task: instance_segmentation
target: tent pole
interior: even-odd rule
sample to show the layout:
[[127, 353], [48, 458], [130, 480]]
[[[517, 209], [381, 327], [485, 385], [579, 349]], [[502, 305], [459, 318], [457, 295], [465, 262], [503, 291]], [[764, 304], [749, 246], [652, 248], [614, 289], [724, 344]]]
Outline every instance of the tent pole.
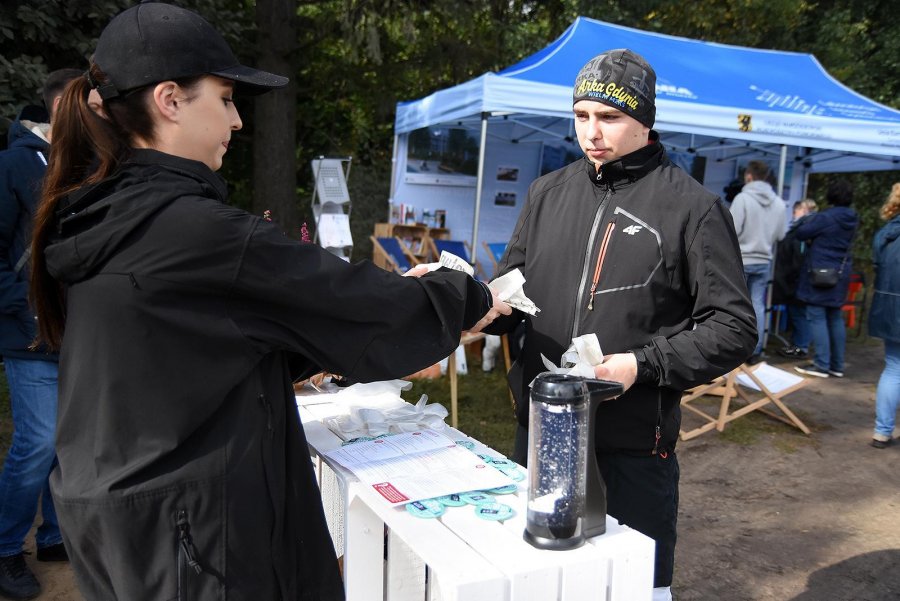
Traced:
[[779, 197], [783, 197], [784, 181], [786, 170], [787, 154], [788, 150], [787, 145], [781, 145], [781, 147], [778, 176], [777, 189], [777, 193]]
[[485, 112], [481, 112], [481, 130], [476, 187], [476, 192], [475, 207], [470, 251], [472, 255], [470, 259], [474, 265], [477, 252], [478, 234], [478, 230], [480, 215], [480, 208], [482, 196], [482, 188], [484, 177], [484, 166], [486, 150], [487, 129], [488, 119], [491, 113]]
[[395, 131], [393, 142], [392, 162], [391, 167], [392, 167], [390, 185], [390, 191], [387, 210], [387, 218], [385, 219], [385, 223], [390, 223], [391, 217], [391, 206], [394, 201], [394, 197], [396, 190], [397, 166], [399, 136]]

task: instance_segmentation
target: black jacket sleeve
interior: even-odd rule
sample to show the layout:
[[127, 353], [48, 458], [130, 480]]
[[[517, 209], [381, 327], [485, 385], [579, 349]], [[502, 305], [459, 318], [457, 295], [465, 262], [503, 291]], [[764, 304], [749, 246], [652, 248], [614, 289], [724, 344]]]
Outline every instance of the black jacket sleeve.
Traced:
[[234, 318], [245, 335], [263, 350], [278, 349], [300, 353], [324, 369], [362, 382], [402, 377], [433, 364], [451, 353], [459, 343], [461, 332], [473, 326], [491, 308], [492, 298], [485, 286], [464, 273], [442, 269], [419, 278], [401, 276], [381, 269], [367, 261], [352, 265], [314, 245], [289, 239], [268, 222], [258, 220], [247, 238], [234, 284]]
[[687, 250], [685, 274], [694, 302], [692, 312], [694, 327], [669, 337], [656, 336], [636, 356], [638, 360], [638, 382], [654, 384], [683, 390], [708, 381], [735, 368], [748, 358], [755, 346], [757, 338], [754, 314], [745, 283], [738, 242], [726, 210], [721, 202], [715, 202], [700, 221]]

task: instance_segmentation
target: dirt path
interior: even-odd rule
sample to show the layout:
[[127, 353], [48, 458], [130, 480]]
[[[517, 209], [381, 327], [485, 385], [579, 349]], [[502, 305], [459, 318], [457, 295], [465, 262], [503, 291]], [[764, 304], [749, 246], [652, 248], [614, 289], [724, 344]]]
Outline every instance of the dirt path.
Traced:
[[[900, 598], [900, 443], [882, 451], [869, 447], [874, 416], [875, 386], [883, 365], [883, 346], [871, 340], [849, 344], [845, 379], [817, 380], [789, 397], [788, 403], [814, 431], [811, 437], [759, 414], [750, 414], [731, 423], [722, 434], [710, 432], [678, 446], [682, 470], [681, 507], [674, 591], [678, 601], [760, 600], [787, 601], [886, 601]], [[44, 587], [43, 601], [81, 601], [67, 566], [34, 562], [33, 556], [28, 559]], [[771, 361], [788, 369], [797, 362], [780, 362]]]
[[[737, 432], [708, 433], [678, 446], [682, 469], [681, 505], [674, 591], [679, 601], [727, 599], [731, 601], [751, 600], [856, 601], [900, 599], [900, 472], [900, 444], [881, 451], [868, 446], [873, 427], [875, 387], [883, 365], [883, 345], [873, 340], [848, 345], [846, 378], [813, 379], [807, 387], [791, 394], [787, 403], [813, 431], [812, 437], [755, 413], [732, 422]], [[780, 366], [788, 369], [798, 362], [785, 361]], [[751, 443], [733, 442], [755, 438]]]

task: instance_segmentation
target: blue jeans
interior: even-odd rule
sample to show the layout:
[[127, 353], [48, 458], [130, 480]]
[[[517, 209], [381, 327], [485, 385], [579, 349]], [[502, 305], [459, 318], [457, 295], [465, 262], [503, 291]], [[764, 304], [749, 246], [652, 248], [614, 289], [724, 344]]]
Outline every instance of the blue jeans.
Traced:
[[885, 366], [878, 383], [876, 395], [876, 408], [875, 433], [888, 437], [892, 437], [895, 424], [896, 415], [900, 401], [900, 343], [885, 340]]
[[812, 336], [812, 340], [815, 347], [814, 364], [822, 370], [843, 371], [846, 336], [846, 332], [841, 307], [830, 307], [808, 304], [806, 310]]
[[804, 350], [808, 350], [811, 338], [810, 326], [806, 313], [806, 305], [802, 305], [788, 304], [787, 309], [790, 322], [793, 329], [792, 340], [793, 346], [797, 347]]
[[13, 438], [0, 477], [0, 558], [22, 552], [24, 540], [35, 519], [40, 498], [43, 520], [36, 534], [37, 547], [42, 548], [62, 542], [57, 518], [48, 483], [48, 477], [55, 464], [56, 458], [54, 442], [57, 410], [57, 387], [58, 367], [56, 363], [39, 360], [26, 360], [5, 357], [4, 362], [10, 397], [14, 428]]
[[755, 355], [762, 353], [765, 328], [766, 292], [770, 268], [770, 263], [756, 264], [744, 265], [743, 269], [753, 308], [756, 316], [758, 339], [756, 347], [753, 353]]

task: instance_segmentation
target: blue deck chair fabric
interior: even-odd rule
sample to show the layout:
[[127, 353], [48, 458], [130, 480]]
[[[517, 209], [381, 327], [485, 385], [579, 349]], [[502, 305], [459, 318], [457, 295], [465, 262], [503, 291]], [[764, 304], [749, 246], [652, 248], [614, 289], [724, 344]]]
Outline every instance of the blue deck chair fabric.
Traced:
[[499, 263], [501, 259], [506, 250], [507, 246], [507, 242], [499, 242], [497, 243], [485, 243], [491, 254], [496, 263], [500, 264]]
[[471, 263], [468, 250], [465, 244], [465, 242], [457, 240], [450, 240], [434, 239], [433, 242], [438, 254], [445, 251], [454, 254], [467, 262]]
[[494, 267], [493, 273], [491, 277], [496, 277], [499, 269], [499, 264], [507, 248], [507, 242], [495, 242], [493, 243], [483, 242], [484, 249], [486, 249]]
[[401, 246], [399, 241], [393, 237], [378, 237], [374, 238], [380, 247], [395, 264], [399, 272], [403, 273], [409, 270], [411, 267], [410, 263]]

